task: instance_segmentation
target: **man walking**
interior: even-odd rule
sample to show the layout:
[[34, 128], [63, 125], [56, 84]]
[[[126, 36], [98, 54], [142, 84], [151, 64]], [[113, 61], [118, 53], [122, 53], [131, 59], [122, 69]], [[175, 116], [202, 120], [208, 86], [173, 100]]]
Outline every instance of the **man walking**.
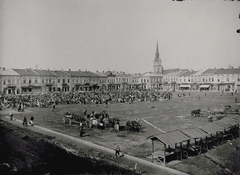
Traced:
[[84, 132], [83, 129], [83, 125], [82, 120], [79, 125], [80, 137], [82, 137]]

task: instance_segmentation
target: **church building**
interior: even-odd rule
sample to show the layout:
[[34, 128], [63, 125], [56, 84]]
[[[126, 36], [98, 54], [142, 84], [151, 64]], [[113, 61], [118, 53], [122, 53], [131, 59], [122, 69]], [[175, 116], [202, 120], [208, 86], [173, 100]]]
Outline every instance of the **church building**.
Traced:
[[162, 75], [163, 73], [163, 69], [162, 62], [159, 56], [158, 43], [157, 44], [155, 58], [153, 62], [153, 73], [155, 74]]
[[148, 72], [141, 74], [141, 76], [139, 78], [139, 83], [142, 83], [142, 88], [145, 89], [161, 89], [162, 81], [163, 69], [162, 62], [159, 56], [158, 43], [157, 44], [155, 56], [155, 58], [153, 62], [153, 72]]

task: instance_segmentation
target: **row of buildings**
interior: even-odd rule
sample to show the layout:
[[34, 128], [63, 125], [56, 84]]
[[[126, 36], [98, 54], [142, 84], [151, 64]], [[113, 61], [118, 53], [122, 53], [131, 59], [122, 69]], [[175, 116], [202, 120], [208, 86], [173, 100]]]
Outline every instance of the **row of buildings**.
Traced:
[[157, 46], [155, 57], [153, 64], [153, 71], [144, 73], [128, 74], [124, 72], [111, 71], [99, 72], [83, 71], [79, 70], [75, 71], [70, 70], [45, 70], [28, 68], [28, 69], [11, 69], [3, 67], [0, 67], [0, 94], [32, 94], [37, 93], [60, 92], [89, 91], [94, 91], [99, 89], [104, 90], [115, 90], [138, 89], [158, 89], [191, 90], [195, 90], [236, 91], [240, 91], [240, 67], [234, 68], [230, 66], [226, 69], [222, 68], [216, 68], [196, 71], [176, 68], [177, 69], [163, 69], [162, 62], [159, 56], [158, 45]]

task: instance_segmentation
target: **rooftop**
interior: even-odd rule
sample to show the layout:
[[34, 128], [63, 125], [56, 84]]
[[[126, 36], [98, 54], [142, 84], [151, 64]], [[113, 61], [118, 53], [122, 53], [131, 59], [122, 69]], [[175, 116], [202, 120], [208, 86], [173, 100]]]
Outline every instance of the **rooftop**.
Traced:
[[13, 69], [13, 70], [22, 76], [39, 76], [39, 74], [38, 74], [31, 69]]
[[0, 75], [20, 75], [12, 69], [0, 68]]

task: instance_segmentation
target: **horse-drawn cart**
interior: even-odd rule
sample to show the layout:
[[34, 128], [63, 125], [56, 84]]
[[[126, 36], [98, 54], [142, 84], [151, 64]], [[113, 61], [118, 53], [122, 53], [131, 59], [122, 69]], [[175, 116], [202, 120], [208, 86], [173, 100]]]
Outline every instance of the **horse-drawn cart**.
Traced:
[[223, 118], [226, 116], [225, 110], [221, 109], [220, 110], [216, 109], [214, 109], [207, 118], [208, 118], [208, 121], [211, 122], [222, 119]]
[[226, 114], [240, 114], [238, 109], [232, 108], [231, 105], [227, 105], [226, 104], [225, 109]]
[[85, 118], [80, 116], [78, 116], [74, 114], [68, 113], [69, 112], [65, 113], [62, 119], [62, 122], [65, 124], [70, 124], [68, 125], [77, 124], [79, 125], [81, 121], [85, 121]]
[[207, 117], [208, 113], [207, 111], [201, 111], [201, 109], [196, 109], [191, 111], [191, 115], [194, 117]]

